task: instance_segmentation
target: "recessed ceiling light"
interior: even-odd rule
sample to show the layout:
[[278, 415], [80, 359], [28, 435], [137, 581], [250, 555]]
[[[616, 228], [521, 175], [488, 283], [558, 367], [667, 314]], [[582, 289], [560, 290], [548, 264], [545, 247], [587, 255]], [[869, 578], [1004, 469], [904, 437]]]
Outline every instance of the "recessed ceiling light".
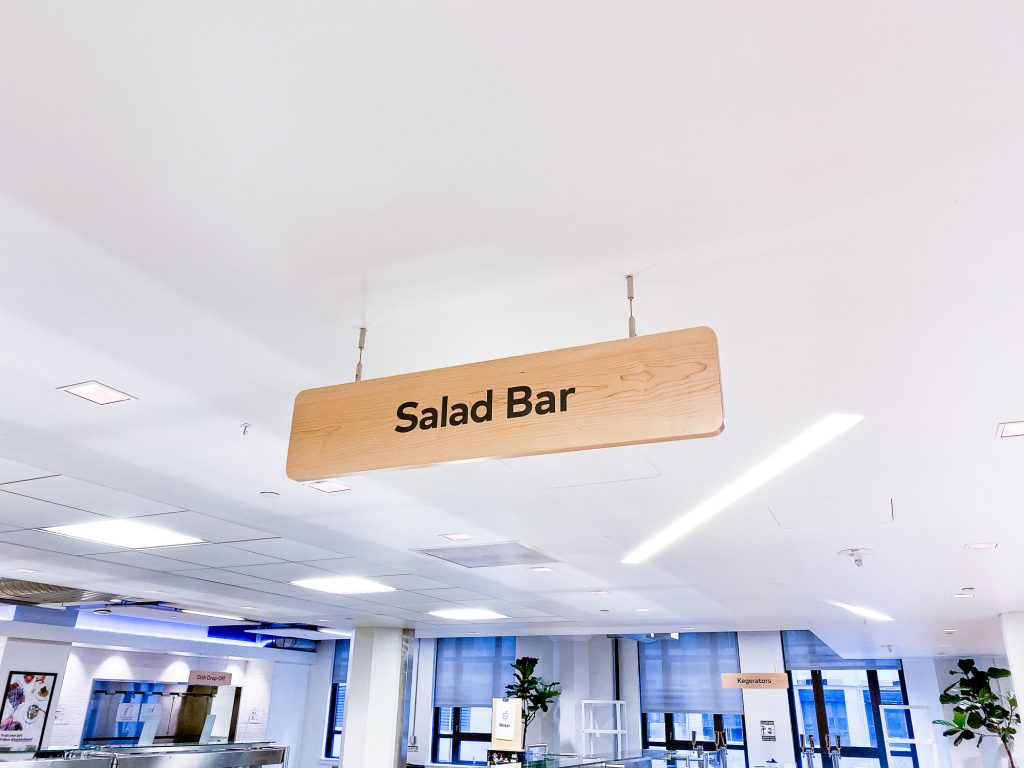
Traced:
[[1006, 422], [998, 424], [997, 433], [997, 437], [1004, 438], [1024, 436], [1024, 421], [1017, 421], [1013, 422]]
[[605, 590], [593, 590], [588, 592], [591, 595], [607, 595], [609, 591]]
[[130, 395], [95, 381], [89, 381], [57, 388], [63, 391], [97, 404], [104, 405], [135, 399]]
[[533, 572], [540, 573], [552, 572], [553, 570], [552, 568], [543, 566], [535, 566], [528, 569]]
[[963, 592], [974, 592], [975, 588], [972, 586], [963, 586], [960, 591]]
[[15, 570], [16, 573], [29, 574], [36, 574], [41, 572], [38, 570], [26, 568], [20, 568]]
[[112, 610], [108, 608], [98, 608], [93, 610], [93, 613], [99, 615], [108, 615], [112, 614]]
[[274, 491], [266, 490], [260, 492], [260, 495], [268, 498], [279, 497], [281, 493]]
[[144, 590], [145, 595], [146, 594], [165, 594], [161, 591], [155, 590]]
[[473, 538], [471, 535], [463, 533], [451, 533], [449, 534], [441, 534], [441, 537], [453, 541], [463, 541], [470, 540]]
[[965, 545], [965, 550], [971, 551], [982, 550], [992, 550], [998, 548], [998, 542], [983, 542], [981, 543], [973, 543]]
[[351, 487], [345, 485], [335, 480], [323, 480], [306, 483], [307, 486], [326, 493], [332, 493], [351, 490]]
[[487, 609], [481, 608], [459, 608], [455, 609], [448, 609], [433, 611], [429, 611], [430, 615], [440, 618], [455, 620], [467, 621], [497, 619], [505, 619], [510, 617], [503, 614]]
[[859, 415], [839, 414], [830, 414], [784, 445], [706, 500], [685, 514], [667, 528], [661, 531], [627, 554], [622, 562], [626, 564], [635, 564], [645, 561], [663, 549], [815, 451], [821, 448], [862, 421], [864, 417]]
[[959, 630], [954, 628], [955, 629], [945, 629], [943, 630], [944, 634], [951, 635], [956, 633], [960, 631]]
[[354, 633], [328, 628], [319, 627], [317, 631], [320, 633], [325, 634], [336, 636], [345, 637], [352, 637]]
[[372, 580], [356, 576], [326, 576], [295, 580], [291, 584], [312, 590], [336, 594], [362, 594], [379, 593], [395, 591], [395, 588]]
[[182, 534], [160, 527], [126, 519], [114, 519], [105, 521], [84, 523], [44, 528], [48, 532], [107, 545], [132, 549], [183, 545], [203, 543], [202, 539]]
[[236, 621], [247, 621], [244, 617], [223, 614], [212, 612], [190, 609], [180, 609], [181, 613], [192, 615]]
[[255, 610], [257, 609], [253, 606], [240, 606], [241, 611], [242, 610]]
[[955, 593], [951, 596], [956, 599], [971, 599], [975, 597], [974, 593], [968, 592], [966, 593]]
[[648, 608], [636, 608], [635, 611], [638, 612], [648, 612], [651, 610]]
[[860, 617], [876, 621], [894, 621], [893, 617], [879, 611], [860, 606], [852, 605], [837, 601], [827, 600], [826, 602], [830, 604], [843, 609]]
[[610, 612], [610, 609], [606, 609], [606, 608], [604, 609], [600, 609], [599, 608], [600, 612], [604, 612], [606, 613]]

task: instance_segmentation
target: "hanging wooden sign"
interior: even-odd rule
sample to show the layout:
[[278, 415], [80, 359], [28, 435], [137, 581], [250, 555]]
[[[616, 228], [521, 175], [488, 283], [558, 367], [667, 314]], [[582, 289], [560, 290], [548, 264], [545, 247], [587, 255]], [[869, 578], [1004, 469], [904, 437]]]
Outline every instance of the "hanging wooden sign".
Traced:
[[723, 688], [760, 689], [787, 689], [789, 685], [789, 676], [784, 672], [748, 673], [743, 672], [739, 673], [722, 673], [721, 678]]
[[293, 480], [306, 481], [383, 469], [412, 467], [482, 458], [503, 458], [712, 436], [721, 433], [724, 423], [717, 340], [712, 329], [701, 327], [421, 372], [305, 390], [296, 397], [286, 472]]

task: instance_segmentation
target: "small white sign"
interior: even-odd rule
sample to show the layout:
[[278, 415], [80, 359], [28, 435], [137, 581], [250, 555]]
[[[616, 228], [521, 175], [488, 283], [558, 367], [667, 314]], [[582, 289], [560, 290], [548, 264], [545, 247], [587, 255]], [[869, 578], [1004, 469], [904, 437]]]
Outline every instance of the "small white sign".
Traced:
[[514, 741], [515, 735], [515, 726], [516, 708], [513, 700], [499, 700], [495, 702], [495, 724], [496, 730], [493, 736], [493, 740], [510, 741]]
[[140, 713], [140, 720], [147, 720], [151, 717], [160, 715], [161, 703], [159, 699], [154, 699], [150, 701], [142, 703]]
[[133, 722], [137, 722], [140, 718], [141, 703], [128, 703], [122, 703], [118, 705], [116, 717], [116, 722], [120, 723]]
[[232, 684], [232, 673], [226, 672], [192, 670], [190, 673], [188, 683], [192, 685], [225, 686]]

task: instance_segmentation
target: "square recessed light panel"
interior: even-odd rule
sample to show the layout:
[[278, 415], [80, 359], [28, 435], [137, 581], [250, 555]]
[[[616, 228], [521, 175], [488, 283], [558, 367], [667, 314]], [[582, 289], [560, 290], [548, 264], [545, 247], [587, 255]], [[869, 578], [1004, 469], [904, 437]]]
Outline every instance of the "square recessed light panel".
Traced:
[[105, 521], [75, 524], [45, 528], [48, 532], [94, 542], [115, 547], [134, 549], [157, 547], [178, 546], [190, 544], [203, 543], [200, 539], [155, 526], [128, 519], [113, 519]]
[[106, 405], [135, 399], [134, 397], [96, 381], [89, 381], [58, 388], [78, 397], [100, 405]]
[[999, 438], [1019, 437], [1024, 436], [1024, 421], [1017, 421], [1013, 422], [1007, 422], [998, 424], [997, 434]]

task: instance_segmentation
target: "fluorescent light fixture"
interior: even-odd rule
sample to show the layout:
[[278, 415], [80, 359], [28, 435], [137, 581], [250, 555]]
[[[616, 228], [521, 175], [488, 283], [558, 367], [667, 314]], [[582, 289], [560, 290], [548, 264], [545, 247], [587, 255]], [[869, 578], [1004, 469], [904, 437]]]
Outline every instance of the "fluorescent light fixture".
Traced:
[[543, 566], [535, 566], [528, 569], [529, 570], [536, 573], [543, 573], [552, 572], [553, 570], [552, 568]]
[[320, 627], [317, 631], [320, 633], [325, 634], [342, 637], [352, 637], [353, 633], [334, 629]]
[[190, 609], [180, 609], [181, 613], [192, 615], [236, 621], [247, 621], [244, 617], [223, 614], [212, 612]]
[[323, 480], [306, 483], [308, 487], [327, 493], [332, 493], [351, 490], [351, 487], [345, 485], [335, 480]]
[[972, 599], [976, 596], [972, 593], [966, 593], [960, 592], [962, 593], [955, 593], [951, 596], [956, 599]]
[[943, 630], [944, 634], [951, 635], [959, 632], [959, 630], [954, 628], [952, 629], [945, 629]]
[[981, 543], [973, 543], [965, 545], [965, 550], [969, 551], [988, 550], [993, 550], [997, 548], [999, 542], [983, 542]]
[[667, 528], [659, 532], [629, 553], [621, 561], [625, 564], [634, 564], [643, 562], [803, 459], [841, 435], [863, 420], [864, 416], [847, 414], [830, 414], [790, 441], [683, 516]]
[[895, 620], [892, 617], [879, 611], [860, 606], [852, 605], [837, 601], [828, 600], [824, 602], [843, 609], [860, 617], [876, 621], [882, 621], [886, 622]]
[[135, 399], [130, 395], [95, 381], [89, 381], [81, 383], [58, 388], [68, 393], [97, 404], [104, 405]]
[[497, 619], [505, 619], [510, 617], [503, 614], [484, 608], [457, 608], [455, 609], [446, 609], [428, 612], [433, 616], [445, 619], [467, 621]]
[[203, 543], [202, 539], [182, 534], [163, 528], [134, 520], [118, 519], [43, 528], [43, 530], [60, 535], [86, 540], [106, 545], [131, 549], [185, 545]]
[[38, 570], [26, 568], [20, 568], [15, 570], [16, 573], [29, 574], [36, 574], [41, 572]]
[[395, 591], [395, 588], [372, 580], [356, 576], [328, 576], [294, 580], [290, 584], [312, 590], [335, 594], [362, 594], [379, 593]]
[[256, 606], [240, 606], [241, 611], [242, 610], [256, 610]]
[[1024, 436], [1024, 421], [1017, 421], [1013, 422], [999, 423], [997, 433], [998, 437], [1002, 438], [1017, 437]]
[[605, 590], [593, 590], [588, 592], [591, 595], [607, 595], [609, 591]]
[[648, 612], [651, 610], [648, 608], [636, 608], [635, 611], [638, 612]]
[[441, 537], [453, 541], [463, 541], [470, 540], [473, 538], [471, 535], [463, 533], [451, 533], [449, 534], [441, 534]]

